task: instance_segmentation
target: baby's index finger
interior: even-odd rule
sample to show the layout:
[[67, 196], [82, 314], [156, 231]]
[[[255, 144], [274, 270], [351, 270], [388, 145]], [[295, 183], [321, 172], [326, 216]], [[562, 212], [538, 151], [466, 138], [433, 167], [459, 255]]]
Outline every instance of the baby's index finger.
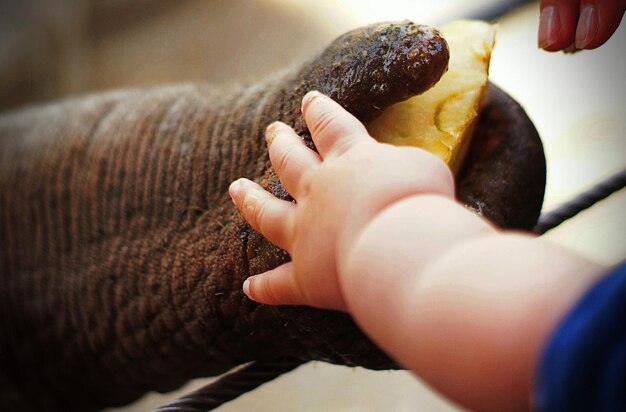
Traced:
[[300, 182], [305, 172], [318, 165], [322, 161], [317, 153], [307, 147], [303, 140], [296, 133], [292, 128], [285, 124], [280, 122], [274, 122], [267, 129], [266, 134], [266, 138], [268, 145], [268, 150], [271, 163], [283, 186], [292, 197], [297, 200], [300, 198]]
[[292, 226], [293, 216], [295, 212], [295, 205], [290, 202], [278, 199], [256, 183], [244, 178], [242, 178], [230, 184], [229, 193], [235, 205], [247, 222], [252, 226], [254, 230], [260, 233], [276, 246], [289, 251], [293, 230]]
[[332, 99], [316, 91], [312, 91], [305, 95], [302, 102], [302, 112], [314, 142], [322, 158], [329, 156], [339, 156], [356, 145], [366, 142], [375, 141], [370, 136], [361, 122]]

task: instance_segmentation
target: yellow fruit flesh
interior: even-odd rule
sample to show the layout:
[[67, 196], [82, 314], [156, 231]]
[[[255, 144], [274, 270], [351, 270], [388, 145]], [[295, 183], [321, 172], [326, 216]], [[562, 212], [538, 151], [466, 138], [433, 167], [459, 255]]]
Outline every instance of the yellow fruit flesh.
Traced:
[[434, 153], [447, 163], [453, 171], [457, 172], [470, 140], [472, 127], [479, 109], [480, 100], [487, 83], [490, 59], [495, 37], [495, 27], [484, 22], [476, 21], [454, 21], [442, 27], [440, 31], [448, 43], [450, 54], [448, 70], [434, 87], [422, 94], [387, 108], [382, 114], [368, 125], [369, 133], [379, 141], [396, 145], [416, 146]]

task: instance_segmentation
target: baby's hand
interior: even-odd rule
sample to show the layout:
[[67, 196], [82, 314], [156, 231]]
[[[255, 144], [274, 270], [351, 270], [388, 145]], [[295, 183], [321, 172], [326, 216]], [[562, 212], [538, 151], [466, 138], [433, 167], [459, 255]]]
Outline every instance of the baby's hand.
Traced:
[[541, 12], [538, 37], [539, 47], [549, 51], [557, 51], [561, 50], [572, 51], [583, 49], [594, 49], [605, 43], [612, 35], [619, 25], [626, 8], [626, 0], [541, 0]]
[[251, 277], [244, 283], [244, 291], [252, 300], [269, 304], [300, 304], [334, 309], [347, 310], [341, 289], [340, 268], [358, 234], [377, 214], [390, 205], [406, 197], [424, 193], [454, 197], [454, 181], [449, 169], [439, 158], [421, 149], [380, 144], [369, 136], [365, 128], [358, 120], [329, 98], [316, 92], [310, 92], [303, 99], [302, 112], [319, 153], [310, 150], [291, 128], [279, 121], [267, 127], [266, 136], [270, 159], [283, 185], [297, 203], [279, 200], [248, 179], [238, 179], [230, 186], [230, 193], [237, 207], [249, 223], [275, 245], [289, 252], [292, 261], [262, 274]]

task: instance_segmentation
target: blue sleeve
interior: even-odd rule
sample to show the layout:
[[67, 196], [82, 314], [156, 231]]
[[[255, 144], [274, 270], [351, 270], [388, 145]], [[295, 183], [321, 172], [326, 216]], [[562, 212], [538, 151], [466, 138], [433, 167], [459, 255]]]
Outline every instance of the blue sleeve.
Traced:
[[626, 261], [588, 290], [554, 331], [541, 357], [537, 372], [533, 396], [533, 406], [540, 411], [626, 411]]

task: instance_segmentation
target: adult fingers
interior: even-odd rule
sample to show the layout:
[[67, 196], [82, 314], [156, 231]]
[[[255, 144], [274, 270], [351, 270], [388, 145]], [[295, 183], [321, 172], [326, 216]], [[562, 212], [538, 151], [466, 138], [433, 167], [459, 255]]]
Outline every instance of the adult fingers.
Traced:
[[299, 196], [298, 190], [300, 180], [305, 171], [319, 164], [321, 160], [317, 153], [307, 147], [302, 140], [295, 132], [292, 128], [281, 122], [274, 122], [266, 129], [266, 139], [268, 146], [269, 156], [273, 166], [282, 184], [289, 194], [291, 194], [297, 200]]
[[548, 51], [557, 51], [562, 50], [574, 43], [576, 35], [576, 30], [580, 8], [580, 0], [541, 0], [540, 5], [541, 10], [538, 35], [538, 43], [540, 47]]
[[229, 193], [239, 211], [240, 211], [245, 219], [255, 230], [259, 232], [272, 243], [282, 249], [289, 250], [290, 241], [292, 233], [292, 223], [296, 207], [293, 203], [281, 200], [266, 191], [259, 185], [247, 179], [242, 178], [232, 183], [229, 188]]
[[294, 274], [292, 261], [284, 264], [262, 274], [249, 277], [243, 284], [243, 291], [249, 298], [260, 303], [274, 305], [297, 304], [306, 304], [308, 303], [298, 284]]
[[580, 13], [576, 30], [575, 43], [577, 49], [591, 49], [599, 47], [603, 44], [613, 35], [620, 23], [624, 14], [626, 7], [626, 0], [581, 0]]
[[302, 106], [303, 116], [311, 133], [314, 142], [322, 158], [329, 156], [338, 156], [358, 144], [369, 141], [374, 141], [368, 134], [362, 123], [333, 100], [318, 92], [314, 91], [306, 94], [303, 99]]

